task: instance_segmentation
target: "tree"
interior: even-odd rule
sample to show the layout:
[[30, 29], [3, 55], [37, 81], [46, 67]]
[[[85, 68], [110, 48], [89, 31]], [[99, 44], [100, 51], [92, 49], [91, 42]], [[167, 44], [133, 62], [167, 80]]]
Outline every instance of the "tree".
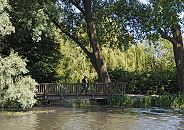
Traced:
[[[130, 0], [125, 6], [124, 1], [125, 0], [121, 0], [116, 3], [115, 14], [120, 17], [124, 17], [127, 19], [128, 23], [127, 27], [133, 32], [133, 31], [137, 33], [141, 38], [158, 39], [159, 35], [163, 38], [171, 42], [173, 46], [174, 55], [176, 66], [178, 87], [179, 87], [181, 91], [184, 91], [184, 52], [182, 36], [182, 29], [184, 21], [180, 16], [181, 13], [184, 12], [184, 3], [180, 0], [151, 0], [149, 4], [145, 4], [147, 5], [141, 3], [136, 0]], [[122, 7], [126, 7], [126, 9], [124, 8]], [[120, 9], [124, 9], [123, 11]]]
[[71, 0], [66, 1], [64, 0], [60, 0], [50, 1], [52, 0], [44, 1], [31, 1], [19, 0], [21, 1], [10, 0], [9, 3], [10, 1], [12, 7], [16, 6], [16, 11], [19, 11], [15, 14], [20, 16], [19, 17], [21, 23], [22, 21], [23, 26], [28, 26], [26, 27], [32, 28], [33, 31], [32, 36], [34, 37], [32, 38], [39, 42], [42, 32], [46, 31], [47, 32], [51, 30], [53, 30], [54, 26], [55, 26], [60, 29], [61, 32], [65, 34], [65, 37], [72, 39], [85, 53], [88, 57], [90, 61], [97, 73], [101, 82], [110, 82], [110, 80], [106, 67], [104, 63], [103, 57], [100, 50], [99, 38], [98, 36], [93, 18], [94, 16], [93, 12], [95, 7], [94, 6], [96, 1], [86, 0], [81, 0], [77, 1]]
[[42, 16], [42, 12], [40, 12], [36, 13], [37, 17], [33, 15], [35, 10], [37, 9], [33, 8], [30, 8], [33, 10], [26, 14], [24, 7], [26, 8], [30, 7], [26, 4], [26, 1], [21, 1], [20, 5], [17, 1], [12, 1], [10, 0], [9, 3], [11, 6], [11, 10], [9, 13], [10, 19], [12, 24], [15, 28], [15, 32], [11, 34], [4, 36], [3, 40], [1, 41], [5, 44], [2, 48], [1, 54], [7, 56], [10, 54], [10, 50], [12, 49], [17, 52], [24, 58], [28, 59], [27, 66], [28, 71], [29, 69], [29, 73], [38, 83], [45, 82], [56, 82], [57, 75], [56, 71], [56, 67], [59, 63], [59, 59], [62, 58], [61, 53], [59, 50], [60, 48], [59, 42], [57, 40], [54, 35], [54, 31], [53, 31], [55, 28], [40, 32], [40, 28], [44, 27], [43, 26], [41, 21], [43, 17], [40, 16]]
[[[92, 64], [98, 75], [99, 79], [99, 81], [104, 82], [110, 82], [110, 79], [106, 68], [104, 62], [102, 55], [100, 51], [100, 47], [97, 35], [95, 24], [93, 19], [92, 6], [92, 1], [90, 0], [84, 0], [77, 2], [78, 1], [69, 0], [69, 3], [66, 3], [65, 1], [66, 7], [70, 7], [70, 9], [71, 11], [74, 5], [82, 14], [79, 14], [83, 16], [82, 17], [86, 22], [86, 27], [88, 39], [88, 40], [86, 44], [82, 42], [81, 38], [77, 37], [77, 35], [74, 35], [69, 31], [72, 28], [66, 29], [65, 28], [66, 25], [62, 25], [57, 19], [55, 19], [47, 12], [48, 15], [54, 24], [64, 33], [70, 38], [76, 42], [87, 55], [89, 57], [90, 61]], [[90, 47], [91, 51], [86, 47], [87, 44], [90, 43]], [[71, 24], [67, 26], [72, 26]], [[71, 12], [69, 13], [73, 13], [75, 12]], [[77, 22], [79, 21], [75, 21], [73, 22]], [[74, 11], [76, 11], [75, 9]], [[60, 17], [62, 17], [61, 15]], [[84, 6], [81, 6], [82, 5]]]

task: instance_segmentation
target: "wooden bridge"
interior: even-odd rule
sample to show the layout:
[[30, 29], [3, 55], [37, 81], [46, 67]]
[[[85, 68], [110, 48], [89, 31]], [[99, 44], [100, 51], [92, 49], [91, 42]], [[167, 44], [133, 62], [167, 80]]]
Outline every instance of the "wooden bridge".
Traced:
[[126, 83], [89, 83], [85, 84], [79, 83], [71, 83], [73, 84], [67, 83], [56, 84], [54, 83], [42, 83], [37, 86], [38, 90], [36, 94], [36, 98], [39, 99], [59, 99], [63, 98], [76, 99], [107, 99], [108, 96], [115, 95], [120, 95], [125, 93], [126, 89]]

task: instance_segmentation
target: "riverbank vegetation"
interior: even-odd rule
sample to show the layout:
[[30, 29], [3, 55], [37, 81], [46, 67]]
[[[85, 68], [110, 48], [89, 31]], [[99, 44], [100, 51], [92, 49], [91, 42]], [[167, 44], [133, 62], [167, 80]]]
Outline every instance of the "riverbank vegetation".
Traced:
[[184, 95], [183, 93], [173, 94], [166, 93], [162, 95], [149, 95], [142, 98], [135, 98], [131, 99], [129, 96], [125, 95], [119, 96], [115, 96], [109, 97], [108, 102], [109, 105], [113, 107], [117, 107], [130, 108], [134, 107], [135, 108], [148, 108], [155, 107], [169, 109], [184, 109]]
[[[0, 55], [3, 59], [0, 59], [0, 80], [1, 104], [8, 107], [19, 106], [22, 108], [32, 107], [35, 102], [34, 97], [36, 82], [41, 83], [79, 83], [84, 76], [88, 77], [88, 82], [92, 83], [96, 81], [105, 83], [110, 82], [127, 82], [126, 93], [150, 95], [155, 94], [166, 96], [165, 93], [173, 94], [172, 102], [176, 102], [178, 92], [184, 92], [184, 74], [183, 41], [182, 37], [183, 19], [184, 6], [180, 0], [168, 1], [167, 2], [159, 0], [148, 4], [143, 4], [138, 1], [126, 1], [122, 0], [116, 1], [99, 1], [83, 0], [75, 1], [71, 0], [67, 1], [43, 1], [3, 0], [0, 3]], [[9, 56], [9, 60], [6, 65], [3, 63]], [[21, 59], [27, 59], [27, 64]], [[157, 100], [150, 96], [151, 100]], [[177, 106], [170, 102], [171, 106]], [[14, 50], [15, 54], [10, 51]]]

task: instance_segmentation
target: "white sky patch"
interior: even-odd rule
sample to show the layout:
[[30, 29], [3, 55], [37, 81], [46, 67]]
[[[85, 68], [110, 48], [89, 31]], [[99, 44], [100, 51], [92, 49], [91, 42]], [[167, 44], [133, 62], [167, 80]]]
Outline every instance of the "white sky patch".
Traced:
[[184, 12], [183, 12], [180, 14], [180, 18], [183, 19], [184, 19]]
[[[184, 20], [184, 13], [183, 11], [180, 15], [179, 13], [180, 17], [179, 17], [182, 21], [183, 23]], [[181, 28], [182, 32], [182, 36], [184, 37], [184, 23], [180, 25], [183, 27]]]
[[149, 0], [138, 0], [142, 3], [145, 4], [149, 4]]

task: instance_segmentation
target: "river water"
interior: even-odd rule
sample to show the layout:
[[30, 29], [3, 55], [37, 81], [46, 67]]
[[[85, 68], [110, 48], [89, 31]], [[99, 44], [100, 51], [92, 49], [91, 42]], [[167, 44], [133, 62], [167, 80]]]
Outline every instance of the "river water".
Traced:
[[26, 112], [0, 112], [0, 130], [184, 130], [184, 115], [182, 114], [174, 113], [169, 111], [156, 109], [128, 109], [130, 110], [122, 109], [114, 109], [98, 107], [90, 108], [75, 108], [53, 107], [46, 108], [34, 108], [34, 110]]

